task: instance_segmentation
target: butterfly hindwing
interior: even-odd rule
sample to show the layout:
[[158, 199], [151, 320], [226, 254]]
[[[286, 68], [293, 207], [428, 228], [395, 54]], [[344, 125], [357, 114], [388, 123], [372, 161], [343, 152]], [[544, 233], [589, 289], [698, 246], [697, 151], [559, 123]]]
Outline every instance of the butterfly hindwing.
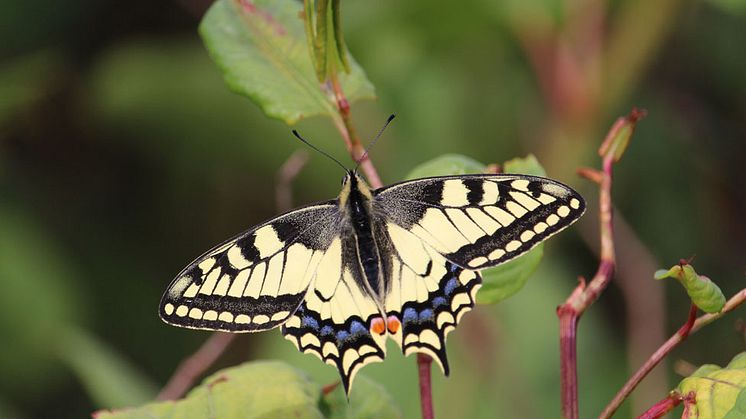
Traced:
[[352, 236], [343, 234], [340, 238], [333, 241], [320, 263], [315, 276], [304, 301], [295, 313], [282, 327], [282, 333], [288, 340], [292, 341], [301, 352], [314, 354], [325, 362], [336, 367], [340, 374], [345, 390], [348, 391], [356, 373], [363, 366], [369, 363], [383, 361], [385, 354], [385, 327], [380, 308], [365, 281], [358, 260], [357, 250]]
[[481, 277], [478, 272], [464, 269], [448, 261], [430, 246], [420, 240], [412, 233], [393, 223], [388, 223], [386, 237], [393, 251], [390, 260], [386, 263], [388, 280], [385, 292], [385, 303], [389, 335], [400, 345], [405, 356], [417, 352], [425, 353], [437, 361], [445, 374], [450, 373], [446, 353], [446, 338], [448, 333], [455, 329], [464, 314], [473, 308], [477, 291], [481, 285]]
[[286, 321], [296, 310], [302, 301], [319, 263], [339, 230], [338, 224], [339, 212], [336, 203], [330, 202], [311, 206], [287, 213], [242, 234], [215, 247], [198, 258], [178, 275], [169, 286], [161, 301], [159, 312], [162, 319], [170, 324], [191, 328], [240, 332], [247, 332], [271, 329]]
[[482, 269], [500, 264], [526, 252], [550, 236], [570, 225], [583, 214], [585, 207], [584, 199], [569, 187], [550, 179], [525, 175], [500, 174], [496, 175], [469, 175], [428, 178], [395, 184], [375, 191], [375, 203], [388, 218], [412, 233], [442, 254], [450, 261], [467, 269]]

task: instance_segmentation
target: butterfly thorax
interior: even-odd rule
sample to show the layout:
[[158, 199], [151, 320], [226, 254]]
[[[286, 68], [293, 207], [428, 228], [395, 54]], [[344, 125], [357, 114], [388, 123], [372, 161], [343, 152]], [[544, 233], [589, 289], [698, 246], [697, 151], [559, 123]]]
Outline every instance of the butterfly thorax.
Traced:
[[355, 236], [359, 261], [366, 280], [371, 290], [380, 296], [382, 290], [379, 276], [380, 270], [380, 259], [372, 227], [371, 218], [372, 205], [371, 207], [372, 194], [366, 183], [355, 172], [350, 172], [346, 177], [339, 199], [341, 211], [346, 214]]

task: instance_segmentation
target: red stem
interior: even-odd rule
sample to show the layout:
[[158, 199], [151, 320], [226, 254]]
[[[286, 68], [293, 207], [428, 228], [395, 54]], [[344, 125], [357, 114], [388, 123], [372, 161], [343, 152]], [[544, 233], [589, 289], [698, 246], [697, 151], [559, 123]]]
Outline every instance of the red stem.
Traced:
[[693, 327], [697, 318], [697, 306], [692, 303], [690, 307], [688, 318], [684, 325], [656, 351], [651, 356], [629, 379], [603, 411], [599, 417], [602, 418], [609, 418], [613, 415], [623, 402], [644, 378], [678, 345], [687, 338]]
[[156, 400], [174, 400], [183, 396], [200, 376], [221, 356], [236, 336], [235, 334], [219, 332], [215, 332], [208, 338], [196, 352], [184, 360], [182, 362], [164, 387], [158, 395]]
[[615, 147], [625, 147], [635, 125], [642, 115], [636, 108], [624, 118], [619, 118], [607, 135], [599, 150], [603, 164], [602, 172], [585, 168], [580, 170], [579, 174], [599, 184], [600, 261], [596, 273], [588, 285], [582, 280], [562, 305], [558, 307], [557, 312], [560, 322], [561, 399], [562, 403], [562, 417], [566, 419], [576, 419], [579, 413], [578, 404], [577, 351], [577, 330], [579, 318], [599, 297], [611, 280], [615, 270], [616, 263], [613, 228], [612, 184], [614, 163], [618, 160], [623, 150]]
[[565, 302], [556, 310], [560, 321], [560, 345], [562, 417], [566, 419], [577, 419], [579, 414], [578, 400], [577, 357], [576, 353], [578, 320], [582, 314], [599, 296], [607, 286], [611, 279], [615, 268], [615, 260], [612, 223], [613, 219], [611, 196], [613, 156], [610, 152], [603, 159], [603, 172], [598, 172], [588, 177], [600, 184], [599, 203], [600, 213], [601, 259], [596, 273], [587, 287], [584, 280], [579, 284]]
[[565, 304], [557, 308], [560, 321], [561, 383], [562, 418], [577, 418], [579, 414], [578, 412], [577, 385], [577, 353], [576, 338], [577, 322], [579, 318], [578, 313]]
[[676, 407], [683, 401], [683, 397], [677, 392], [673, 392], [665, 398], [661, 400], [654, 405], [638, 417], [638, 419], [657, 419], [663, 416], [672, 410]]
[[342, 136], [353, 161], [359, 162], [360, 166], [368, 181], [373, 188], [381, 188], [383, 185], [372, 162], [366, 154], [365, 156], [365, 150], [354, 128], [351, 117], [351, 113], [349, 103], [345, 96], [336, 74], [336, 70], [331, 72], [331, 85], [334, 92], [337, 107], [340, 118], [333, 118], [335, 125]]
[[425, 354], [417, 353], [417, 359], [419, 382], [421, 403], [422, 419], [434, 419], [434, 413], [432, 401], [431, 376], [431, 370], [432, 358]]

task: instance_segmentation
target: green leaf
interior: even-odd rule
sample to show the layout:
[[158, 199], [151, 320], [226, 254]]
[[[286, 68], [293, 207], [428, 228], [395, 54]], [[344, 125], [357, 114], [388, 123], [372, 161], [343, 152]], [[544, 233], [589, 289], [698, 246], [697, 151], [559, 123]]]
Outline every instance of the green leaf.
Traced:
[[486, 269], [482, 272], [483, 280], [483, 284], [477, 294], [476, 300], [478, 304], [493, 304], [505, 299], [513, 295], [521, 289], [538, 267], [543, 255], [543, 244], [540, 244], [524, 255], [493, 268]]
[[143, 403], [153, 398], [157, 391], [157, 387], [131, 364], [125, 360], [120, 355], [88, 333], [82, 330], [69, 329], [60, 343], [60, 357], [72, 370], [83, 384], [92, 400], [100, 407], [124, 407]]
[[681, 381], [677, 389], [684, 396], [694, 391], [696, 402], [695, 407], [696, 411], [694, 416], [701, 419], [714, 418], [724, 418], [733, 419], [746, 417], [746, 353], [740, 353], [724, 369], [714, 365], [706, 365], [701, 367], [690, 376]]
[[281, 362], [269, 361], [247, 363], [216, 372], [187, 394], [185, 398], [175, 401], [154, 402], [137, 408], [96, 412], [95, 417], [99, 419], [160, 418], [202, 418], [206, 417], [225, 418], [233, 417], [250, 418], [345, 418], [354, 419], [377, 418], [400, 418], [401, 414], [390, 397], [382, 387], [361, 376], [357, 378], [348, 404], [340, 388], [327, 395], [322, 395], [320, 386], [312, 381], [301, 371]]
[[355, 385], [348, 401], [340, 384], [335, 390], [323, 396], [320, 404], [321, 410], [328, 419], [391, 419], [402, 418], [402, 414], [389, 393], [379, 384], [359, 374], [355, 380]]
[[110, 412], [105, 411], [97, 412], [96, 417], [100, 419], [111, 418], [119, 419], [148, 417], [153, 418], [196, 418], [213, 417], [217, 418], [240, 417], [248, 418], [273, 417], [317, 418], [323, 417], [316, 407], [319, 394], [319, 387], [310, 381], [303, 373], [285, 364], [277, 362], [248, 363], [219, 371], [205, 379], [202, 384], [190, 391], [185, 398], [180, 400], [150, 403], [141, 407]]
[[522, 158], [519, 157], [509, 160], [504, 163], [504, 173], [511, 173], [524, 174], [545, 177], [546, 173], [544, 169], [533, 154], [530, 154]]
[[718, 286], [706, 276], [697, 274], [693, 267], [686, 263], [675, 265], [667, 271], [663, 270], [659, 270], [655, 272], [654, 277], [658, 280], [670, 277], [677, 279], [684, 287], [693, 303], [700, 309], [708, 313], [715, 313], [720, 311], [724, 307], [726, 300], [724, 295]]
[[475, 160], [465, 156], [457, 154], [445, 154], [417, 166], [408, 173], [405, 179], [413, 179], [436, 176], [449, 175], [457, 175], [481, 173], [485, 170], [485, 165]]
[[[269, 116], [293, 125], [300, 119], [316, 115], [336, 115], [336, 106], [332, 94], [323, 91], [318, 82], [308, 49], [303, 20], [299, 17], [303, 9], [299, 3], [292, 0], [258, 0], [251, 2], [243, 0], [218, 0], [208, 11], [200, 25], [200, 33], [213, 59], [222, 71], [226, 82], [232, 90], [251, 99]], [[349, 74], [343, 73], [339, 74], [341, 84], [349, 103], [361, 99], [371, 99], [375, 97], [374, 89], [357, 63], [349, 56], [351, 70]]]
[[[543, 255], [543, 244], [540, 244], [524, 255], [493, 268], [482, 270], [483, 284], [477, 294], [477, 303], [484, 304], [493, 304], [513, 295], [523, 287], [530, 276], [535, 272]], [[407, 175], [407, 179], [445, 175], [457, 175], [473, 173], [482, 173], [485, 169], [485, 165], [468, 157], [456, 154], [447, 154], [419, 165]], [[533, 155], [529, 155], [524, 158], [515, 158], [504, 163], [505, 172], [545, 176], [545, 171]]]

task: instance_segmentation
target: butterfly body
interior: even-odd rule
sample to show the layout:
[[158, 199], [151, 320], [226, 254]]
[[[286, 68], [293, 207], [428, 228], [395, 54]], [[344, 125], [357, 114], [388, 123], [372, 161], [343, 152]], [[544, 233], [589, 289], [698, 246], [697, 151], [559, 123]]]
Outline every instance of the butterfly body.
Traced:
[[521, 175], [470, 175], [435, 177], [404, 182], [373, 190], [353, 171], [346, 173], [339, 198], [291, 211], [218, 245], [195, 260], [174, 279], [161, 300], [160, 315], [165, 322], [182, 327], [239, 332], [260, 331], [282, 326], [282, 334], [304, 353], [311, 353], [338, 369], [346, 391], [360, 367], [385, 359], [386, 338], [393, 338], [405, 354], [428, 353], [447, 374], [449, 369], [445, 350], [446, 336], [473, 306], [481, 280], [478, 270], [500, 264], [523, 253], [578, 219], [585, 209], [583, 198], [570, 188], [551, 179]]

